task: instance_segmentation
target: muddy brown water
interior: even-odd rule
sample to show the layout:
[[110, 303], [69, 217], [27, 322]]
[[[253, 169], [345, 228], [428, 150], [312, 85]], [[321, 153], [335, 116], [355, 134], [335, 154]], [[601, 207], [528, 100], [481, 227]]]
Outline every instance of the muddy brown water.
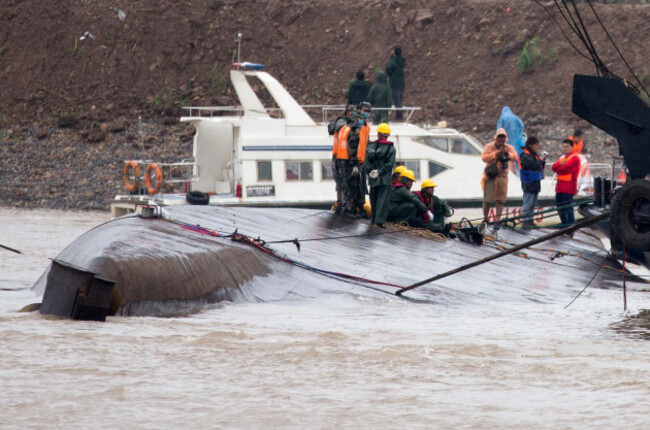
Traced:
[[[28, 211], [0, 208], [0, 243], [21, 250], [22, 254], [0, 251], [0, 429], [116, 427], [120, 428], [393, 428], [641, 428], [646, 426], [650, 383], [650, 348], [647, 342], [650, 296], [644, 284], [628, 283], [629, 316], [623, 312], [620, 285], [592, 285], [566, 310], [566, 303], [512, 300], [507, 296], [442, 305], [406, 302], [386, 296], [335, 292], [264, 303], [215, 305], [193, 315], [173, 318], [109, 317], [106, 323], [76, 322], [16, 311], [24, 305], [40, 300], [29, 289], [54, 256], [79, 234], [108, 219], [108, 214], [58, 211]], [[574, 285], [576, 294], [585, 286]]]

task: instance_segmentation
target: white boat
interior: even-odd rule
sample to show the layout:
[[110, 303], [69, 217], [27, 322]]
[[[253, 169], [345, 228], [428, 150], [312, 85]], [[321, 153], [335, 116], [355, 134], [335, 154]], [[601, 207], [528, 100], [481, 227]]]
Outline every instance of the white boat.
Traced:
[[[342, 112], [344, 106], [301, 106], [275, 78], [265, 71], [235, 69], [229, 74], [240, 103], [239, 107], [186, 107], [187, 114], [179, 120], [196, 126], [192, 158], [178, 163], [155, 163], [144, 160], [127, 161], [133, 168], [125, 167], [125, 181], [135, 193], [117, 195], [111, 203], [111, 214], [115, 217], [134, 211], [138, 204], [153, 202], [163, 206], [186, 203], [187, 191], [209, 194], [209, 205], [321, 207], [331, 207], [336, 196], [331, 167], [332, 137], [328, 135], [326, 124]], [[404, 107], [406, 122], [391, 123], [391, 138], [397, 150], [397, 161], [415, 172], [416, 182], [412, 190], [418, 190], [422, 179], [433, 178], [437, 185], [436, 194], [455, 207], [480, 207], [482, 200], [481, 176], [485, 165], [479, 157], [484, 147], [471, 136], [445, 126], [424, 129], [408, 122], [417, 107]], [[522, 193], [519, 179], [511, 173], [508, 194], [511, 204], [521, 203]], [[544, 179], [540, 201], [554, 198], [553, 179]], [[170, 193], [161, 192], [167, 186], [185, 182], [185, 189]], [[264, 104], [254, 88], [265, 88]], [[376, 126], [371, 126], [370, 139], [376, 139]], [[143, 193], [140, 184], [147, 182], [149, 192]], [[319, 116], [319, 121], [314, 120], [310, 114]]]

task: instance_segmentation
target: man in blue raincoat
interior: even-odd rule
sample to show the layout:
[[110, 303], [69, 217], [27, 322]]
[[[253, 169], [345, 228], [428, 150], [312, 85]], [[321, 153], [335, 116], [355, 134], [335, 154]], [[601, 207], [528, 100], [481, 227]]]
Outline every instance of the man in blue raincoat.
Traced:
[[[524, 142], [522, 136], [524, 132], [524, 123], [518, 116], [514, 114], [508, 106], [504, 106], [500, 117], [497, 124], [497, 130], [500, 128], [505, 128], [507, 135], [507, 141], [512, 144], [517, 152], [518, 157], [523, 152]], [[515, 172], [518, 173], [518, 169], [515, 162]]]

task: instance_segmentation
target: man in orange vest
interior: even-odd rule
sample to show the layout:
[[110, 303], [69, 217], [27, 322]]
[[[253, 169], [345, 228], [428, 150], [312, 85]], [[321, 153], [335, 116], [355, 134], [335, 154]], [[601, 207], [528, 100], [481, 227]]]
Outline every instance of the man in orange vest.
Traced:
[[562, 225], [566, 226], [575, 224], [575, 219], [573, 207], [572, 208], [573, 197], [577, 192], [577, 183], [580, 170], [580, 159], [578, 155], [573, 152], [574, 141], [570, 139], [564, 139], [562, 143], [562, 151], [564, 155], [552, 166], [552, 170], [557, 174], [556, 191], [556, 203]]
[[[352, 218], [360, 218], [364, 214], [367, 218], [367, 214], [363, 209], [365, 197], [362, 192], [362, 165], [365, 160], [365, 154], [367, 142], [362, 145], [362, 131], [365, 121], [363, 113], [359, 111], [354, 111], [351, 115], [347, 125], [341, 128], [338, 135], [338, 143], [337, 158], [339, 162], [341, 179], [342, 214], [347, 217]], [[365, 185], [365, 178], [363, 178], [363, 182]]]
[[583, 153], [584, 145], [583, 137], [582, 136], [583, 134], [581, 130], [575, 130], [573, 135], [569, 137], [573, 142], [573, 153], [576, 154], [581, 154]]
[[360, 193], [356, 197], [356, 209], [362, 218], [370, 219], [369, 217], [364, 209], [365, 197], [368, 193], [366, 178], [365, 164], [366, 152], [369, 141], [370, 128], [368, 122], [372, 105], [368, 102], [361, 102], [358, 107], [363, 123], [359, 130], [359, 144], [357, 152], [357, 158], [359, 162], [360, 178]]
[[343, 114], [335, 119], [332, 123], [328, 124], [328, 133], [333, 136], [332, 165], [331, 164], [333, 177], [335, 184], [337, 196], [335, 213], [340, 214], [342, 209], [341, 179], [340, 166], [337, 158], [339, 147], [338, 136], [342, 127], [346, 125], [350, 115], [354, 109], [354, 105], [348, 105]]

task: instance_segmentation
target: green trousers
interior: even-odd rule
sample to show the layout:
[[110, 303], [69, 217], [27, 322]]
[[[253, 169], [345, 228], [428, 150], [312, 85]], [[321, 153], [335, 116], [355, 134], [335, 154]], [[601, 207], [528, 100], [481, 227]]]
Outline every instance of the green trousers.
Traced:
[[370, 202], [372, 210], [372, 222], [376, 224], [382, 224], [386, 222], [390, 207], [390, 201], [392, 189], [392, 185], [386, 185], [384, 186], [371, 186], [369, 194]]

